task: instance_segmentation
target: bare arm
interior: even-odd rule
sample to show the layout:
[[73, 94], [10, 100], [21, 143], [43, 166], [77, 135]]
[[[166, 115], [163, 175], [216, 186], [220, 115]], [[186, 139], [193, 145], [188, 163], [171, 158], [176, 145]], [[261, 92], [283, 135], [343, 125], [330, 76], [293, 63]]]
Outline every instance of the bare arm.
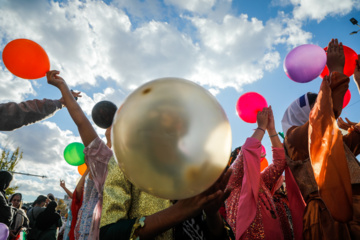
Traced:
[[261, 142], [268, 124], [268, 120], [269, 108], [264, 108], [263, 110], [258, 112], [257, 115], [257, 121], [258, 127], [255, 131], [251, 137], [254, 138], [258, 139]]
[[76, 187], [76, 195], [77, 199], [81, 199], [83, 192], [84, 185], [85, 183], [85, 179], [87, 175], [89, 172], [89, 168], [87, 168], [87, 169], [84, 174], [83, 174]]
[[63, 98], [65, 104], [73, 120], [77, 126], [82, 140], [86, 148], [97, 136], [98, 136], [91, 124], [78, 104], [74, 98], [65, 81], [58, 75], [59, 71], [52, 70], [54, 71], [48, 71], [47, 75], [48, 83], [55, 86], [61, 91]]
[[64, 180], [60, 180], [60, 185], [71, 199], [73, 198], [73, 193], [66, 187], [65, 182]]
[[270, 105], [269, 110], [268, 119], [269, 117], [267, 129], [272, 145], [272, 147], [277, 148], [283, 148], [283, 146], [280, 140], [276, 130], [275, 127], [275, 125], [273, 113], [271, 106]]
[[135, 233], [141, 239], [152, 239], [156, 236], [192, 217], [194, 217], [201, 213], [202, 209], [206, 212], [207, 218], [207, 223], [211, 235], [215, 237], [220, 236], [223, 232], [224, 228], [222, 220], [218, 210], [223, 202], [229, 195], [231, 190], [226, 188], [228, 182], [232, 171], [229, 170], [223, 174], [213, 186], [206, 191], [192, 198], [180, 200], [177, 203], [170, 207], [152, 215], [146, 217], [144, 227], [137, 229]]

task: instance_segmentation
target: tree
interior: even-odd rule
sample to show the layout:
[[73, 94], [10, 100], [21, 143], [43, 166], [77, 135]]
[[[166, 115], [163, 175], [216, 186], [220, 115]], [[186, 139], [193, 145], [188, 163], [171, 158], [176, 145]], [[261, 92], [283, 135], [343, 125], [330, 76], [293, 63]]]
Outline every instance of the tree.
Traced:
[[[0, 159], [0, 170], [4, 170], [12, 172], [23, 157], [23, 153], [24, 152], [20, 151], [20, 147], [17, 147], [15, 151], [13, 152], [5, 148], [2, 151]], [[8, 188], [6, 191], [6, 195], [14, 194], [15, 192], [18, 188], [18, 186], [13, 186], [15, 187]]]
[[63, 218], [67, 212], [67, 206], [64, 201], [63, 199], [56, 199], [58, 204], [57, 208], [56, 209], [56, 210], [60, 210], [60, 214]]

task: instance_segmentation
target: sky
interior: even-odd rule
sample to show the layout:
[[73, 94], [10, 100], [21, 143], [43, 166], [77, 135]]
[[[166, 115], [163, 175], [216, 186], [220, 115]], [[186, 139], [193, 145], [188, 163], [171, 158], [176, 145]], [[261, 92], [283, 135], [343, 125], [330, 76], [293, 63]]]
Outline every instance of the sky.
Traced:
[[[61, 75], [72, 89], [83, 92], [83, 96], [78, 102], [90, 120], [92, 107], [99, 101], [108, 100], [119, 106], [134, 89], [151, 80], [164, 77], [176, 77], [188, 79], [202, 86], [213, 94], [226, 112], [232, 129], [232, 147], [241, 146], [257, 126], [243, 122], [236, 114], [235, 106], [238, 98], [246, 92], [259, 92], [273, 108], [277, 130], [281, 132], [281, 120], [284, 112], [292, 101], [309, 91], [318, 92], [321, 81], [320, 77], [309, 83], [295, 83], [284, 74], [283, 63], [287, 53], [297, 46], [309, 43], [325, 47], [332, 38], [337, 38], [356, 52], [360, 52], [360, 34], [348, 35], [353, 31], [360, 30], [348, 20], [354, 16], [360, 21], [360, 0], [354, 0], [251, 0], [117, 0], [109, 1], [89, 0], [85, 1], [73, 0], [66, 1], [42, 0], [0, 0], [0, 52], [12, 40], [19, 38], [31, 39], [41, 45], [49, 56], [52, 69], [59, 70]], [[8, 132], [0, 132], [0, 146], [12, 150], [19, 146], [23, 152], [23, 158], [15, 171], [48, 176], [43, 178], [14, 175], [13, 185], [18, 185], [25, 201], [31, 202], [40, 194], [52, 193], [60, 199], [66, 194], [59, 186], [59, 180], [64, 179], [68, 188], [74, 190], [79, 175], [76, 167], [68, 165], [63, 158], [63, 150], [69, 143], [81, 141], [76, 126], [64, 107], [52, 117], [32, 125]], [[58, 99], [62, 96], [56, 88], [47, 84], [46, 79], [27, 80], [16, 77], [6, 69], [1, 58], [0, 63], [0, 103], [25, 101], [31, 99]], [[350, 102], [341, 115], [357, 123], [360, 119], [360, 96], [351, 76], [350, 89], [352, 97]], [[269, 138], [266, 134], [263, 143], [268, 153], [272, 151]], [[104, 139], [105, 130], [94, 126], [99, 136]], [[271, 153], [266, 157], [271, 163]]]

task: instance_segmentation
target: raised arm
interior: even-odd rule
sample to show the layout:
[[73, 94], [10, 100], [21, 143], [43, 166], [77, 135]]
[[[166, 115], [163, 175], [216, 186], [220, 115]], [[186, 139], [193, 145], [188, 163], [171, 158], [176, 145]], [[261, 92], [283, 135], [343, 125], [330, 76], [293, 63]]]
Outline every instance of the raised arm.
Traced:
[[75, 190], [77, 199], [81, 199], [81, 198], [83, 194], [84, 186], [86, 177], [89, 172], [89, 168], [87, 168], [87, 169], [80, 179], [77, 185]]
[[271, 106], [269, 108], [269, 121], [267, 126], [267, 130], [272, 144], [273, 159], [273, 163], [268, 167], [261, 173], [261, 176], [265, 184], [270, 191], [272, 190], [272, 189], [276, 184], [279, 178], [282, 174], [286, 166], [285, 152], [284, 149], [283, 145], [280, 140], [276, 130], [275, 125], [273, 113]]
[[48, 99], [38, 100], [35, 99], [19, 103], [12, 102], [0, 104], [0, 116], [1, 114], [0, 123], [0, 131], [10, 131], [21, 127], [26, 125], [31, 124], [44, 119], [51, 116], [58, 110], [62, 108], [61, 100], [52, 100]]
[[66, 187], [65, 182], [64, 180], [60, 180], [60, 185], [71, 199], [73, 198], [73, 193]]
[[98, 136], [96, 132], [80, 107], [74, 98], [66, 83], [62, 77], [58, 76], [59, 71], [53, 70], [47, 73], [47, 77], [48, 83], [56, 87], [61, 91], [63, 98], [65, 104], [68, 110], [70, 115], [77, 126], [82, 140], [86, 148], [97, 136]]

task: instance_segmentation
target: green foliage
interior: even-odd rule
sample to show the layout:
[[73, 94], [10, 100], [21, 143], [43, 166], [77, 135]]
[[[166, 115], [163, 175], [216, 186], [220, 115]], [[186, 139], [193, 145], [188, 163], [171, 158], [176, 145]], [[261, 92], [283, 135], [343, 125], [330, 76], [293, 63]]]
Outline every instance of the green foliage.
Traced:
[[16, 166], [22, 158], [23, 154], [22, 150], [20, 153], [20, 147], [18, 147], [15, 151], [11, 153], [10, 150], [4, 149], [3, 150], [1, 154], [0, 161], [0, 170], [14, 171], [14, 170]]
[[[23, 156], [23, 152], [21, 151], [19, 146], [14, 152], [12, 152], [6, 148], [2, 150], [1, 156], [0, 159], [0, 170], [13, 171], [15, 170], [15, 168], [22, 158]], [[15, 192], [18, 188], [18, 186], [14, 186], [10, 188], [10, 186], [6, 191], [6, 195], [10, 195], [15, 193]]]

